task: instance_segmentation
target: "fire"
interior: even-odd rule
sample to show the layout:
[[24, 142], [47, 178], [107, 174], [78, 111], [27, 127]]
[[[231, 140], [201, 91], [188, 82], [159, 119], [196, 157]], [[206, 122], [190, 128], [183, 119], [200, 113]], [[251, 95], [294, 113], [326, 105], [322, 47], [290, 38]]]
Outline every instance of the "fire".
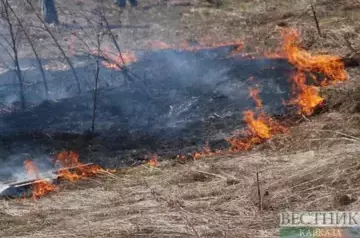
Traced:
[[215, 152], [211, 151], [211, 149], [208, 142], [206, 142], [205, 146], [204, 146], [202, 151], [198, 152], [196, 152], [191, 156], [196, 160], [197, 160], [203, 157], [210, 156], [218, 155], [221, 154], [221, 151], [217, 150]]
[[173, 48], [170, 45], [162, 41], [156, 40], [158, 41], [149, 41], [146, 45], [146, 47], [152, 49], [156, 50], [157, 49], [168, 49]]
[[253, 111], [247, 110], [243, 112], [243, 118], [245, 122], [246, 122], [251, 133], [261, 139], [267, 139], [271, 138], [271, 135], [270, 128], [267, 124], [265, 118], [263, 118], [260, 114], [257, 119], [256, 117], [255, 119], [255, 114]]
[[[99, 166], [94, 164], [84, 164], [79, 161], [79, 154], [71, 151], [65, 151], [59, 153], [56, 155], [55, 166], [60, 168], [56, 172], [57, 177], [72, 182], [89, 177], [94, 176], [102, 172], [109, 173], [113, 173], [117, 170], [105, 170]], [[34, 199], [41, 197], [55, 190], [56, 190], [56, 186], [41, 176], [36, 165], [30, 160], [25, 160], [24, 163], [24, 167], [28, 178], [33, 179], [31, 187], [32, 191], [32, 195]]]
[[289, 103], [291, 105], [297, 105], [299, 109], [299, 112], [304, 114], [307, 115], [311, 115], [316, 107], [322, 103], [323, 103], [324, 99], [319, 95], [317, 90], [315, 86], [311, 86], [305, 84], [306, 78], [305, 74], [301, 72], [297, 72], [292, 78], [293, 81], [296, 86], [295, 88], [298, 92], [296, 97], [295, 98], [291, 99]]
[[300, 37], [299, 33], [294, 29], [285, 28], [281, 30], [281, 34], [283, 38], [283, 49], [286, 54], [287, 58], [291, 64], [295, 65], [298, 70], [306, 72], [319, 72], [330, 78], [329, 84], [334, 83], [341, 81], [346, 81], [347, 77], [345, 70], [345, 66], [340, 57], [331, 55], [313, 55], [306, 51], [300, 47], [298, 42]]
[[30, 160], [25, 160], [24, 163], [25, 170], [27, 174], [28, 178], [32, 178], [37, 180], [31, 185], [32, 192], [32, 196], [34, 200], [47, 194], [55, 190], [56, 186], [47, 181], [40, 178], [40, 175], [36, 165]]
[[71, 151], [67, 152], [68, 151], [64, 151], [57, 154], [55, 164], [61, 168], [57, 171], [57, 173], [60, 178], [67, 180], [71, 182], [74, 182], [80, 179], [93, 176], [97, 174], [102, 171], [104, 171], [100, 166], [92, 164], [84, 164], [80, 162], [79, 161], [79, 154], [76, 153]]
[[61, 167], [71, 167], [79, 165], [79, 154], [76, 153], [72, 151], [66, 152], [68, 151], [64, 151], [57, 154], [55, 164], [59, 165]]
[[[314, 86], [310, 86], [306, 84], [306, 73], [318, 72], [323, 74], [324, 78], [321, 82], [321, 86], [325, 86], [346, 80], [347, 78], [344, 64], [339, 56], [327, 55], [313, 55], [303, 49], [299, 45], [299, 33], [294, 29], [288, 29], [286, 28], [281, 30], [281, 34], [283, 38], [283, 49], [289, 62], [295, 66], [298, 71], [292, 78], [294, 86], [293, 94], [297, 96], [290, 100], [289, 104], [296, 105], [299, 109], [299, 113], [302, 113], [306, 115], [311, 115], [316, 107], [322, 104], [324, 100], [319, 94], [317, 90]], [[317, 81], [316, 77], [313, 75], [309, 75], [311, 76]]]
[[126, 51], [119, 54], [113, 55], [105, 52], [103, 55], [108, 61], [109, 62], [105, 61], [102, 62], [104, 66], [105, 67], [111, 69], [117, 70], [121, 70], [124, 66], [137, 61], [137, 58], [135, 52], [130, 51]]
[[53, 184], [52, 184], [45, 180], [36, 180], [32, 187], [32, 196], [34, 200], [35, 200], [40, 197], [42, 197], [47, 194], [55, 190], [56, 190], [56, 186]]
[[243, 113], [243, 120], [247, 125], [247, 129], [241, 131], [237, 133], [236, 132], [234, 137], [226, 138], [226, 139], [231, 146], [230, 151], [233, 152], [245, 151], [251, 149], [255, 145], [263, 142], [269, 139], [275, 135], [279, 133], [283, 133], [287, 131], [287, 128], [281, 125], [264, 112], [262, 106], [262, 101], [259, 95], [261, 90], [249, 87], [249, 97], [253, 99], [255, 103], [258, 112], [256, 113], [250, 110], [245, 110]]
[[260, 109], [261, 107], [262, 109], [262, 102], [260, 98], [259, 99], [260, 90], [258, 89], [254, 89], [250, 87], [249, 88], [249, 97], [253, 99], [255, 101], [256, 105], [256, 107]]
[[158, 158], [159, 157], [155, 154], [151, 156], [151, 159], [147, 162], [147, 166], [148, 165], [152, 167], [158, 167], [159, 165]]
[[100, 52], [96, 49], [91, 50], [92, 55], [104, 58], [102, 62], [103, 66], [109, 69], [120, 70], [125, 66], [132, 63], [137, 61], [137, 58], [135, 52], [131, 51], [126, 51], [119, 53], [115, 54], [110, 52], [111, 51], [107, 48], [100, 50]]
[[236, 133], [234, 137], [226, 138], [226, 139], [231, 146], [230, 151], [233, 152], [245, 151], [251, 149], [254, 145], [262, 143], [271, 138], [276, 134], [283, 133], [287, 132], [287, 128], [281, 125], [276, 121], [274, 120], [264, 112], [260, 110], [260, 111], [256, 117], [256, 113], [250, 110], [243, 111], [243, 119], [247, 125], [247, 129]]
[[40, 177], [40, 175], [36, 165], [29, 159], [28, 159], [24, 161], [24, 166], [26, 173], [29, 178], [35, 179], [39, 179]]

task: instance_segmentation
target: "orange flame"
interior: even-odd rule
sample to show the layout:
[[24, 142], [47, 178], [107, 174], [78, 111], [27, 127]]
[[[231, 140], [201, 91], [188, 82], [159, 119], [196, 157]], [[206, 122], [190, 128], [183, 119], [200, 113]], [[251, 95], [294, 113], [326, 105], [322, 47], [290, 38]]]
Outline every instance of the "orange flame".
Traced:
[[306, 82], [306, 77], [304, 73], [300, 72], [297, 72], [292, 78], [293, 81], [296, 86], [296, 89], [299, 93], [294, 98], [290, 100], [289, 104], [292, 105], [297, 105], [299, 109], [299, 113], [302, 113], [306, 115], [311, 115], [316, 107], [322, 103], [323, 103], [324, 99], [319, 95], [317, 90], [316, 87], [312, 86], [306, 85], [305, 80]]
[[35, 164], [30, 160], [25, 160], [24, 163], [25, 170], [29, 178], [33, 178], [37, 179], [32, 185], [31, 190], [32, 188], [32, 196], [34, 200], [47, 194], [55, 190], [56, 186], [52, 184], [47, 181], [40, 178], [40, 175], [38, 170]]
[[83, 178], [90, 177], [95, 175], [102, 171], [104, 171], [100, 166], [91, 164], [92, 165], [87, 165], [80, 162], [79, 161], [79, 154], [76, 153], [71, 151], [67, 152], [68, 151], [64, 151], [57, 154], [56, 159], [57, 157], [55, 164], [61, 167], [57, 172], [59, 176], [60, 177], [71, 182], [73, 182]]
[[151, 156], [151, 159], [147, 162], [147, 166], [148, 165], [152, 167], [158, 167], [159, 165], [158, 158], [159, 157], [155, 154]]
[[29, 178], [38, 179], [40, 178], [40, 175], [36, 165], [29, 159], [28, 159], [24, 161], [24, 166], [26, 173]]
[[122, 52], [121, 55], [119, 54], [114, 55], [104, 52], [103, 55], [109, 62], [105, 61], [102, 62], [103, 66], [109, 69], [120, 70], [122, 69], [122, 67], [129, 64], [137, 61], [137, 58], [135, 52], [127, 51], [129, 52]]
[[[308, 52], [300, 48], [298, 41], [299, 41], [299, 33], [294, 29], [289, 29], [285, 28], [280, 31], [283, 38], [283, 49], [289, 62], [295, 66], [299, 71], [291, 78], [295, 86], [292, 94], [297, 95], [288, 103], [292, 105], [297, 105], [299, 109], [299, 113], [302, 113], [306, 115], [311, 115], [316, 107], [322, 104], [324, 100], [319, 94], [316, 88], [317, 87], [306, 85], [306, 76], [303, 72], [318, 72], [323, 74], [325, 78], [321, 83], [321, 86], [325, 86], [346, 80], [347, 78], [344, 64], [339, 56], [327, 55], [312, 55]], [[311, 75], [315, 81], [317, 81], [315, 76]]]
[[[245, 151], [251, 149], [255, 145], [263, 142], [269, 139], [275, 135], [279, 133], [283, 133], [287, 131], [287, 128], [281, 125], [265, 113], [262, 108], [262, 102], [259, 96], [260, 90], [249, 87], [249, 97], [253, 99], [259, 112], [256, 118], [255, 112], [246, 109], [243, 113], [243, 119], [247, 125], [247, 129], [239, 132], [233, 137], [227, 138], [226, 139], [231, 146], [230, 151], [234, 152]], [[239, 136], [244, 138], [238, 139]]]
[[170, 45], [162, 41], [157, 40], [155, 41], [149, 41], [146, 45], [146, 47], [154, 50], [159, 49], [168, 49], [173, 48]]
[[193, 159], [197, 160], [203, 157], [210, 156], [218, 155], [221, 154], [221, 151], [217, 150], [213, 152], [210, 147], [208, 142], [206, 142], [205, 146], [204, 146], [202, 151], [198, 152], [196, 152], [192, 155]]
[[38, 180], [33, 184], [32, 189], [32, 196], [34, 200], [35, 200], [40, 197], [42, 197], [51, 192], [55, 190], [56, 190], [56, 186], [53, 184], [52, 184], [45, 180]]
[[255, 101], [256, 105], [257, 108], [260, 109], [262, 108], [262, 102], [260, 98], [259, 99], [260, 90], [258, 89], [254, 89], [250, 87], [249, 88], [249, 97], [251, 98]]
[[328, 83], [335, 83], [341, 81], [346, 81], [347, 77], [344, 64], [340, 57], [336, 56], [328, 55], [313, 55], [303, 49], [301, 49], [298, 42], [300, 37], [299, 33], [294, 29], [285, 28], [281, 30], [281, 34], [283, 38], [283, 49], [285, 52], [290, 63], [296, 66], [297, 69], [306, 72], [318, 72], [322, 73], [327, 77], [328, 77], [332, 80]]

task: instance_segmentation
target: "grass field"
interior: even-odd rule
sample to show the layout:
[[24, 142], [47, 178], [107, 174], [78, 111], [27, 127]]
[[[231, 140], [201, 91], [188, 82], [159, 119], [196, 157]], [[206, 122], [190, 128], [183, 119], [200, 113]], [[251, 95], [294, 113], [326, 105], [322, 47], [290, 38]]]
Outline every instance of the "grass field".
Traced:
[[[92, 178], [75, 184], [67, 183], [61, 185], [58, 191], [36, 201], [20, 199], [0, 201], [0, 237], [250, 237], [279, 237], [278, 213], [286, 209], [299, 211], [310, 210], [358, 210], [360, 206], [360, 133], [360, 97], [359, 68], [348, 69], [348, 79], [345, 84], [324, 88], [321, 93], [327, 100], [327, 110], [318, 115], [303, 119], [286, 134], [277, 136], [249, 152], [211, 157], [183, 164], [173, 161], [162, 161], [157, 168], [144, 166], [122, 169], [113, 175], [105, 175], [98, 178]], [[177, 45], [184, 40], [197, 40], [210, 39], [217, 42], [239, 39], [245, 43], [245, 50], [275, 50], [280, 44], [279, 26], [292, 26], [301, 33], [302, 46], [311, 52], [351, 57], [360, 53], [360, 26], [358, 22], [360, 15], [360, 0], [327, 0], [317, 1], [315, 8], [320, 25], [322, 37], [318, 33], [310, 6], [312, 1], [278, 0], [225, 0], [219, 9], [204, 1], [162, 1], [139, 0], [139, 7], [119, 10], [109, 3], [109, 21], [130, 26], [145, 26], [141, 28], [121, 28], [114, 30], [123, 49], [136, 49], [145, 48], [148, 42], [158, 40]], [[82, 8], [85, 15], [96, 9], [95, 1], [65, 0], [58, 3], [60, 20], [69, 24], [79, 19], [74, 12], [75, 6]], [[60, 27], [55, 32], [62, 45], [67, 46], [73, 29]], [[37, 41], [38, 45], [44, 44], [40, 54], [46, 58], [56, 51], [51, 44]], [[256, 176], [259, 171], [263, 210], [259, 211]], [[24, 44], [24, 57], [27, 48]]]

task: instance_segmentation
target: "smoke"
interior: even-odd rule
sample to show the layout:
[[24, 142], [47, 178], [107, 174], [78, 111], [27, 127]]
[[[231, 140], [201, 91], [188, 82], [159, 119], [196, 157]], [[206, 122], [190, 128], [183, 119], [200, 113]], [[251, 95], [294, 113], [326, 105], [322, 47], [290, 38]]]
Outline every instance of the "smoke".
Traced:
[[10, 155], [6, 158], [0, 161], [1, 165], [0, 170], [0, 181], [17, 181], [17, 182], [35, 178], [25, 172], [24, 162], [27, 160], [31, 160], [36, 166], [38, 171], [41, 178], [45, 178], [51, 176], [49, 173], [50, 170], [53, 169], [52, 159], [48, 155], [40, 154], [34, 154], [32, 155], [24, 153], [16, 154]]
[[[138, 56], [138, 60], [130, 65], [128, 73], [102, 68], [100, 73], [95, 130], [106, 141], [105, 146], [109, 148], [133, 149], [144, 146], [139, 141], [147, 141], [142, 138], [150, 138], [154, 148], [165, 141], [185, 140], [187, 144], [201, 143], [229, 135], [233, 130], [243, 128], [242, 112], [247, 109], [255, 109], [256, 105], [249, 95], [249, 87], [258, 88], [265, 110], [271, 114], [283, 114], [286, 109], [282, 102], [290, 93], [289, 75], [294, 71], [286, 60], [264, 59], [235, 59], [226, 57], [230, 49], [224, 46], [223, 48], [193, 52], [166, 50], [142, 53]], [[60, 136], [64, 134], [81, 134], [91, 128], [93, 103], [94, 67], [93, 62], [76, 68], [84, 92], [79, 96], [74, 83], [72, 73], [68, 70], [47, 70], [47, 75], [52, 98], [59, 99], [55, 102], [43, 103], [43, 87], [35, 70], [26, 74], [28, 86], [25, 98], [38, 105], [23, 112], [3, 115], [3, 122], [0, 126], [3, 135], [14, 135], [23, 134], [30, 135], [24, 141], [25, 146], [20, 143], [13, 142], [11, 149], [3, 147], [8, 155], [6, 159], [9, 163], [3, 166], [2, 173], [4, 177], [23, 177], [23, 163], [25, 156], [21, 154], [32, 152], [31, 159], [43, 158], [39, 160], [39, 169], [45, 171], [50, 168], [47, 157], [43, 159], [44, 147], [40, 146], [42, 142], [36, 144], [31, 138], [32, 134], [54, 133]], [[0, 91], [0, 100], [17, 94], [15, 88], [13, 92]], [[183, 142], [176, 145], [184, 147], [189, 146]], [[37, 82], [30, 84], [32, 80]], [[9, 157], [16, 154], [14, 158]]]

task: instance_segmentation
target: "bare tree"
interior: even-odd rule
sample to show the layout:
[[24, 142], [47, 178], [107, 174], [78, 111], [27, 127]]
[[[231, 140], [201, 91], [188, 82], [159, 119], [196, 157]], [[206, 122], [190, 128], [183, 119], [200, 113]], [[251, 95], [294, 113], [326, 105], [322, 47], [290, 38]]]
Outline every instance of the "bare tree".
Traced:
[[74, 76], [77, 87], [78, 93], [81, 93], [80, 81], [78, 77], [74, 67], [68, 56], [66, 54], [64, 50], [58, 41], [55, 36], [47, 25], [46, 23], [36, 11], [35, 7], [33, 5], [30, 0], [26, 0], [29, 5], [34, 12], [36, 16], [42, 23], [44, 27], [46, 32], [50, 35], [57, 47], [67, 62]]
[[101, 53], [101, 49], [102, 35], [101, 29], [98, 29], [96, 35], [97, 51], [97, 55], [95, 61], [96, 68], [95, 71], [95, 83], [94, 87], [93, 104], [92, 126], [92, 132], [96, 131], [95, 130], [95, 121], [96, 117], [97, 101], [98, 87], [100, 68], [100, 59], [99, 57]]
[[9, 3], [8, 6], [9, 9], [13, 14], [17, 21], [18, 25], [19, 25], [28, 41], [35, 56], [42, 76], [44, 86], [44, 90], [45, 98], [48, 99], [49, 99], [49, 90], [45, 74], [43, 66], [40, 58], [36, 50], [35, 46], [32, 41], [32, 40], [25, 27], [22, 23], [22, 21], [17, 15], [12, 7], [11, 7]]
[[18, 47], [17, 48], [18, 43], [17, 40], [18, 32], [16, 28], [15, 28], [10, 15], [10, 5], [8, 1], [6, 0], [1, 0], [3, 13], [3, 17], [7, 24], [8, 28], [8, 32], [10, 36], [10, 40], [8, 41], [5, 36], [4, 39], [8, 44], [10, 47], [12, 51], [12, 56], [11, 54], [14, 64], [15, 68], [15, 72], [18, 80], [19, 86], [19, 96], [22, 110], [24, 110], [26, 106], [25, 100], [24, 89], [24, 85], [22, 73], [19, 62]]
[[41, 5], [42, 3], [42, 13], [44, 22], [48, 23], [49, 24], [59, 24], [58, 16], [54, 0], [42, 0]]

